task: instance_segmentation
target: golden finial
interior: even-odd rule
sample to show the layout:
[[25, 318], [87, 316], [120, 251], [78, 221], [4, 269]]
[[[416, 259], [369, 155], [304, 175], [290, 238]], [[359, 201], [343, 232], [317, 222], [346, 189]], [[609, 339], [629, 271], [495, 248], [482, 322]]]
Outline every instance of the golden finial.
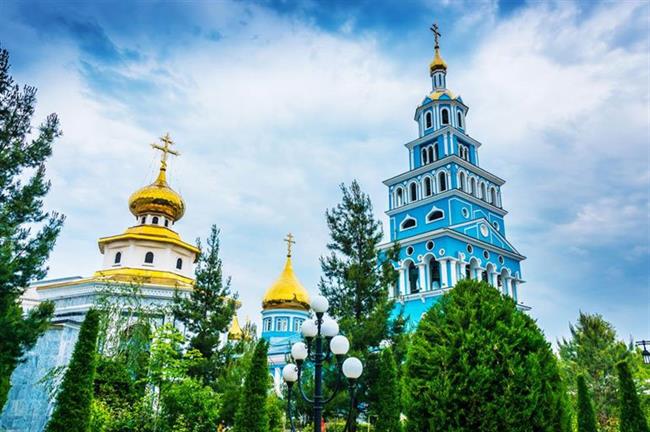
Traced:
[[163, 145], [155, 143], [151, 144], [153, 148], [162, 151], [161, 160], [161, 170], [166, 171], [168, 154], [171, 154], [179, 157], [180, 153], [176, 151], [171, 149], [170, 146], [174, 144], [168, 132], [164, 136], [159, 138]]
[[434, 23], [430, 29], [434, 33], [435, 49], [435, 53], [434, 58], [429, 67], [431, 76], [433, 76], [434, 71], [439, 70], [446, 70], [447, 66], [446, 64], [440, 55], [439, 38], [441, 35], [437, 23]]
[[296, 243], [294, 239], [294, 237], [290, 232], [284, 240], [286, 243], [287, 241], [287, 249], [288, 249], [287, 253], [287, 257], [290, 258], [292, 255], [292, 245]]

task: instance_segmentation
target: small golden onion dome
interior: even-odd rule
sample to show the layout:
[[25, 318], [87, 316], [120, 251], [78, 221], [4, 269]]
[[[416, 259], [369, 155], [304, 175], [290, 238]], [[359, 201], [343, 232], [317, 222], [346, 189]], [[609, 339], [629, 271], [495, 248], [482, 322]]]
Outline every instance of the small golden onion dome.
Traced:
[[170, 218], [174, 221], [181, 219], [185, 210], [185, 204], [181, 196], [170, 187], [166, 180], [166, 169], [164, 165], [160, 169], [158, 176], [153, 183], [140, 189], [132, 194], [129, 199], [129, 206], [131, 213], [137, 216], [149, 213], [157, 213], [162, 214]]
[[237, 315], [234, 315], [228, 333], [228, 340], [236, 340], [238, 341], [243, 339], [244, 335], [243, 331], [238, 321]]
[[290, 256], [288, 255], [284, 269], [280, 276], [271, 286], [267, 291], [264, 297], [262, 305], [264, 309], [275, 309], [282, 308], [302, 310], [309, 310], [309, 305], [310, 301], [307, 291], [297, 278], [293, 270]]
[[433, 73], [437, 70], [442, 70], [446, 71], [447, 69], [447, 65], [440, 55], [439, 49], [437, 46], [435, 49], [435, 55], [433, 60], [430, 64], [430, 74], [433, 75]]

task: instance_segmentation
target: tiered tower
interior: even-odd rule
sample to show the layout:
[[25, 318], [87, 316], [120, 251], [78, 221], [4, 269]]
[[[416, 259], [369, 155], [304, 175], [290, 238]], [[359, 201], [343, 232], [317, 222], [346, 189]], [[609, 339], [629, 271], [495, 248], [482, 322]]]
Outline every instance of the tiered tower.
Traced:
[[466, 120], [469, 108], [460, 97], [448, 90], [446, 80], [447, 66], [440, 54], [438, 26], [434, 24], [435, 54], [429, 68], [433, 89], [415, 110], [415, 120], [418, 125], [418, 138], [405, 144], [409, 154], [409, 170], [384, 181], [389, 193], [390, 242], [381, 247], [385, 250], [398, 241], [400, 246], [399, 260], [396, 264], [399, 271], [399, 281], [390, 295], [398, 300], [395, 313], [403, 309], [413, 326], [439, 297], [463, 278], [481, 279], [488, 282], [516, 300], [518, 288], [522, 282], [520, 263], [525, 258], [507, 241], [504, 218], [507, 213], [502, 207], [501, 188], [505, 181], [480, 167], [478, 153], [481, 143], [469, 136]]
[[287, 245], [287, 256], [284, 269], [278, 278], [267, 290], [262, 303], [262, 329], [261, 336], [269, 342], [268, 358], [270, 371], [277, 389], [281, 383], [281, 370], [287, 362], [287, 357], [293, 344], [301, 339], [300, 333], [302, 324], [309, 316], [310, 302], [308, 293], [294, 273], [291, 260], [292, 256], [292, 246], [295, 242], [292, 235], [288, 234], [286, 239]]

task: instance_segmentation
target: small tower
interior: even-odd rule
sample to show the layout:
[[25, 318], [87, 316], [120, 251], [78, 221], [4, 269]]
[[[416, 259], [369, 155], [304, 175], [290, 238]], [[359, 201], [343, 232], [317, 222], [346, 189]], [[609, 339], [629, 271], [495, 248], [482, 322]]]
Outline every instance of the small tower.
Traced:
[[129, 208], [135, 219], [136, 224], [126, 230], [123, 234], [100, 238], [98, 242], [100, 251], [104, 256], [102, 269], [96, 272], [94, 277], [106, 280], [123, 281], [136, 281], [156, 283], [190, 289], [193, 282], [193, 264], [198, 256], [199, 250], [194, 246], [183, 241], [172, 228], [175, 223], [182, 218], [185, 211], [185, 204], [181, 196], [170, 187], [166, 180], [167, 162], [168, 155], [180, 155], [169, 147], [174, 143], [168, 134], [160, 138], [162, 145], [152, 144], [153, 148], [162, 151], [159, 173], [154, 182], [134, 192], [129, 199]]
[[277, 389], [281, 382], [281, 370], [287, 362], [286, 357], [290, 352], [292, 344], [301, 339], [300, 334], [302, 324], [309, 316], [309, 297], [307, 291], [297, 278], [292, 267], [292, 246], [295, 242], [290, 234], [284, 239], [287, 243], [287, 256], [285, 266], [279, 277], [267, 290], [262, 303], [262, 337], [269, 342], [268, 356], [270, 369]]

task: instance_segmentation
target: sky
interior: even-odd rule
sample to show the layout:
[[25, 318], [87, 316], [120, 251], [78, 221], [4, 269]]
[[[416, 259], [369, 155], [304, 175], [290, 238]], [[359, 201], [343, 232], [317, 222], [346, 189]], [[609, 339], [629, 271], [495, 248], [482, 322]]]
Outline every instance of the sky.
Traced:
[[408, 170], [408, 153], [403, 144], [417, 137], [414, 110], [431, 88], [427, 67], [433, 55], [433, 38], [428, 28], [436, 20], [442, 33], [441, 49], [448, 66], [447, 84], [470, 108], [466, 123], [469, 134], [481, 143], [480, 166], [507, 180], [502, 192], [508, 238], [527, 259], [521, 266], [525, 281], [518, 294], [551, 342], [566, 336], [579, 311], [602, 314], [625, 340], [650, 339], [650, 168], [650, 75], [649, 2], [639, 1], [602, 2], [592, 1], [523, 2], [507, 1], [253, 1], [41, 2], [0, 0], [0, 44], [10, 52], [14, 80], [39, 88], [35, 124], [54, 111], [60, 116], [63, 132], [46, 167], [52, 186], [45, 207], [66, 214], [65, 226], [50, 259], [49, 277], [88, 276], [101, 267], [97, 238], [119, 234], [134, 222], [126, 204], [130, 193], [153, 180], [160, 160], [149, 144], [168, 131], [182, 155], [171, 162], [168, 180], [185, 199], [187, 211], [175, 228], [187, 242], [208, 235], [211, 223], [221, 228], [223, 265], [242, 303], [238, 316], [259, 322], [262, 296], [282, 270], [286, 248], [282, 240], [289, 231], [296, 237], [293, 264], [299, 279], [315, 294], [328, 235], [324, 213], [340, 201], [339, 185], [357, 179], [372, 199], [376, 216], [387, 226], [388, 193], [381, 181]]

